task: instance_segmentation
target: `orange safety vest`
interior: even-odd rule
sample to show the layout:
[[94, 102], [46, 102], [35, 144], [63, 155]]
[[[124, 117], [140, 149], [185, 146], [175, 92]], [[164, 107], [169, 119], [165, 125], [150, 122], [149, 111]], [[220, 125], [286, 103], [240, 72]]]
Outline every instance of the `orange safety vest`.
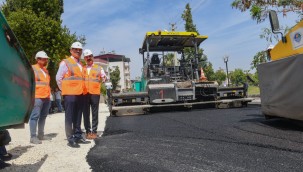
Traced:
[[68, 72], [64, 75], [62, 82], [62, 95], [76, 95], [87, 94], [87, 91], [84, 82], [84, 72], [85, 70], [83, 68], [82, 73], [78, 65], [74, 59], [70, 57], [70, 58], [65, 59], [63, 60], [68, 68]]
[[86, 71], [85, 80], [85, 85], [87, 89], [88, 93], [93, 94], [100, 95], [101, 76], [101, 69], [103, 68], [96, 64], [93, 64], [92, 68], [91, 69], [89, 75]]
[[[50, 96], [50, 77], [46, 68], [40, 68], [38, 64], [34, 65], [32, 65], [33, 71], [34, 69], [35, 79], [35, 85], [36, 83], [35, 90], [35, 98], [49, 98]], [[45, 72], [46, 76], [45, 78], [45, 76], [41, 70], [41, 69]]]

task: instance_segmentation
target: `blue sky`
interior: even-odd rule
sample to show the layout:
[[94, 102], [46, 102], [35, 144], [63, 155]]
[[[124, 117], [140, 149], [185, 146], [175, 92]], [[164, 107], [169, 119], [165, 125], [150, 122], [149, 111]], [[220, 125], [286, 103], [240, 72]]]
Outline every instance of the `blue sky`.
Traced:
[[[177, 23], [177, 31], [184, 31], [184, 23], [180, 16], [185, 8], [186, 3], [190, 3], [192, 10], [193, 20], [197, 28], [201, 35], [207, 35], [209, 38], [201, 44], [208, 59], [213, 65], [214, 69], [225, 68], [223, 60], [224, 55], [229, 55], [229, 69], [241, 68], [245, 70], [250, 69], [250, 64], [253, 57], [258, 51], [266, 49], [269, 45], [266, 41], [259, 38], [262, 28], [270, 26], [268, 18], [263, 24], [258, 24], [252, 20], [248, 12], [242, 13], [238, 10], [230, 8], [232, 0], [64, 0], [64, 12], [62, 16], [63, 24], [78, 35], [86, 35], [86, 48], [91, 49], [97, 56], [103, 48], [107, 52], [113, 50], [118, 54], [123, 54], [131, 59], [130, 67], [131, 73], [131, 79], [141, 75], [142, 62], [142, 58], [138, 51], [142, 44], [144, 36], [147, 31], [166, 30], [170, 29], [169, 23]], [[294, 25], [297, 16], [289, 14], [285, 17], [280, 17], [280, 25]]]

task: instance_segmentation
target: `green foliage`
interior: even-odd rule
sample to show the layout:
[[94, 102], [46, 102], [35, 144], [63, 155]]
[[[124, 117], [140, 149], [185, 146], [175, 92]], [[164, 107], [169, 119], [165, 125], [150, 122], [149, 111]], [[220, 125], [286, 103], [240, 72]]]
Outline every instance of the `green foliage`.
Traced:
[[165, 66], [173, 66], [174, 64], [174, 54], [172, 53], [168, 53], [164, 55], [164, 62]]
[[[202, 67], [204, 69], [205, 73], [209, 80], [212, 78], [213, 78], [214, 71], [212, 68], [211, 62], [210, 64], [208, 61], [208, 59], [206, 55], [204, 54], [203, 53], [204, 50], [202, 48], [198, 48], [197, 57], [199, 62], [198, 67], [198, 68]], [[189, 3], [187, 3], [183, 12], [182, 16], [181, 16], [182, 18], [185, 22], [185, 30], [189, 32], [196, 32], [199, 34], [198, 30], [197, 30], [196, 26], [193, 22], [191, 10]], [[186, 60], [190, 60], [195, 59], [195, 49], [193, 48], [185, 48], [184, 51], [184, 55]], [[209, 72], [211, 73], [208, 73]]]
[[262, 64], [260, 63], [264, 63], [268, 61], [268, 55], [266, 51], [259, 51], [261, 52], [257, 52], [255, 56], [254, 56], [252, 61], [251, 64], [251, 69], [257, 69], [257, 65]]
[[260, 95], [260, 88], [257, 86], [249, 86], [248, 89], [248, 94], [249, 96], [254, 95]]
[[246, 74], [253, 80], [253, 82], [248, 80], [249, 84], [254, 86], [258, 86], [259, 84], [258, 74], [256, 71], [254, 74], [248, 73], [250, 74]]
[[256, 20], [260, 19], [262, 16], [262, 8], [261, 7], [256, 5], [252, 5], [251, 10], [250, 8], [250, 13], [253, 19]]
[[[269, 28], [263, 28], [262, 31], [261, 35], [260, 33], [260, 38], [263, 39], [265, 39], [269, 44], [273, 43], [274, 40], [278, 42], [280, 39], [280, 35], [272, 33], [272, 30]], [[285, 27], [280, 26], [280, 29], [283, 30], [284, 30], [284, 35], [291, 29], [287, 26], [283, 26]]]
[[247, 82], [246, 75], [242, 69], [235, 69], [234, 71], [230, 72], [229, 76], [230, 78], [230, 82], [231, 80], [232, 85], [236, 85], [237, 86], [241, 85], [246, 82]]
[[191, 12], [191, 8], [189, 4], [190, 3], [187, 3], [184, 11], [181, 17], [182, 17], [182, 18], [185, 22], [185, 30], [191, 32], [198, 32], [196, 28], [196, 25], [193, 24], [192, 14]]
[[112, 71], [113, 70], [109, 69], [110, 75], [110, 79], [112, 83], [113, 87], [113, 90], [116, 90], [118, 84], [121, 78], [120, 77], [120, 72], [119, 67], [114, 67], [116, 68]]
[[106, 88], [105, 83], [102, 82], [101, 85], [100, 89], [100, 93], [104, 96], [106, 95]]
[[39, 14], [43, 14], [49, 18], [54, 19], [52, 20], [60, 21], [61, 15], [64, 12], [63, 7], [63, 0], [42, 0], [44, 1], [38, 0], [6, 0], [5, 4], [3, 7], [3, 13], [7, 16], [12, 12], [14, 12], [25, 9], [32, 11], [39, 16], [41, 15]]
[[216, 78], [214, 70], [211, 63], [207, 63], [209, 64], [205, 65], [203, 69], [207, 78], [209, 81], [213, 81], [217, 79], [214, 78]]
[[222, 70], [217, 70], [215, 73], [215, 80], [219, 83], [217, 84], [222, 85], [223, 81], [225, 81], [227, 77], [226, 72], [225, 71], [221, 69]]
[[71, 34], [68, 28], [64, 26], [62, 26], [62, 22], [60, 18], [63, 11], [63, 0], [43, 0], [45, 1], [37, 0], [6, 0], [2, 8], [7, 20], [19, 41], [25, 52], [31, 64], [35, 64], [35, 55], [38, 51], [43, 50], [47, 53], [50, 58], [48, 68], [51, 78], [51, 87], [56, 87], [55, 77], [60, 61], [70, 55], [69, 50], [70, 46], [73, 42], [78, 41], [85, 43], [85, 37], [83, 36], [77, 37], [75, 33]]
[[243, 12], [249, 9], [252, 19], [257, 21], [257, 23], [263, 22], [267, 17], [268, 15], [268, 11], [272, 9], [277, 11], [278, 13], [282, 13], [284, 17], [285, 16], [286, 16], [288, 12], [295, 12], [299, 15], [297, 16], [302, 16], [303, 12], [302, 5], [302, 0], [234, 0], [231, 4], [232, 8], [235, 8]]

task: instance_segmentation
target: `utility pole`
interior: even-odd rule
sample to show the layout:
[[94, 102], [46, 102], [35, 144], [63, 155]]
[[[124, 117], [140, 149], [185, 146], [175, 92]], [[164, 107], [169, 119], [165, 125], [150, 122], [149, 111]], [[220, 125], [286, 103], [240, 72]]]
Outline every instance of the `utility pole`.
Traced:
[[[171, 27], [171, 31], [175, 31], [176, 27], [176, 23], [169, 23], [169, 24]], [[175, 67], [177, 64], [177, 55], [175, 51], [174, 53], [174, 60], [173, 61]]]
[[176, 27], [176, 23], [169, 23], [169, 24], [171, 27], [171, 31], [175, 31]]
[[227, 79], [227, 85], [229, 88], [229, 78], [228, 67], [228, 63], [227, 65], [229, 56], [225, 55], [223, 58], [224, 61], [226, 65]]

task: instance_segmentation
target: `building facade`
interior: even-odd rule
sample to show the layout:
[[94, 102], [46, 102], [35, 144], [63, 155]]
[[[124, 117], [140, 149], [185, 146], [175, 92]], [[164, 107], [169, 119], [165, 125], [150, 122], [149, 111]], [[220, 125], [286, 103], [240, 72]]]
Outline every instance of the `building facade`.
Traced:
[[109, 71], [111, 70], [115, 70], [116, 67], [118, 67], [120, 71], [120, 80], [117, 86], [116, 90], [122, 92], [128, 91], [128, 90], [132, 88], [132, 86], [130, 78], [130, 67], [129, 62], [130, 64], [130, 59], [125, 57], [124, 55], [110, 54], [103, 54], [94, 57], [96, 62], [100, 61], [100, 65], [102, 61], [103, 62], [107, 62], [107, 65], [103, 64], [105, 66], [104, 69], [109, 77]]

